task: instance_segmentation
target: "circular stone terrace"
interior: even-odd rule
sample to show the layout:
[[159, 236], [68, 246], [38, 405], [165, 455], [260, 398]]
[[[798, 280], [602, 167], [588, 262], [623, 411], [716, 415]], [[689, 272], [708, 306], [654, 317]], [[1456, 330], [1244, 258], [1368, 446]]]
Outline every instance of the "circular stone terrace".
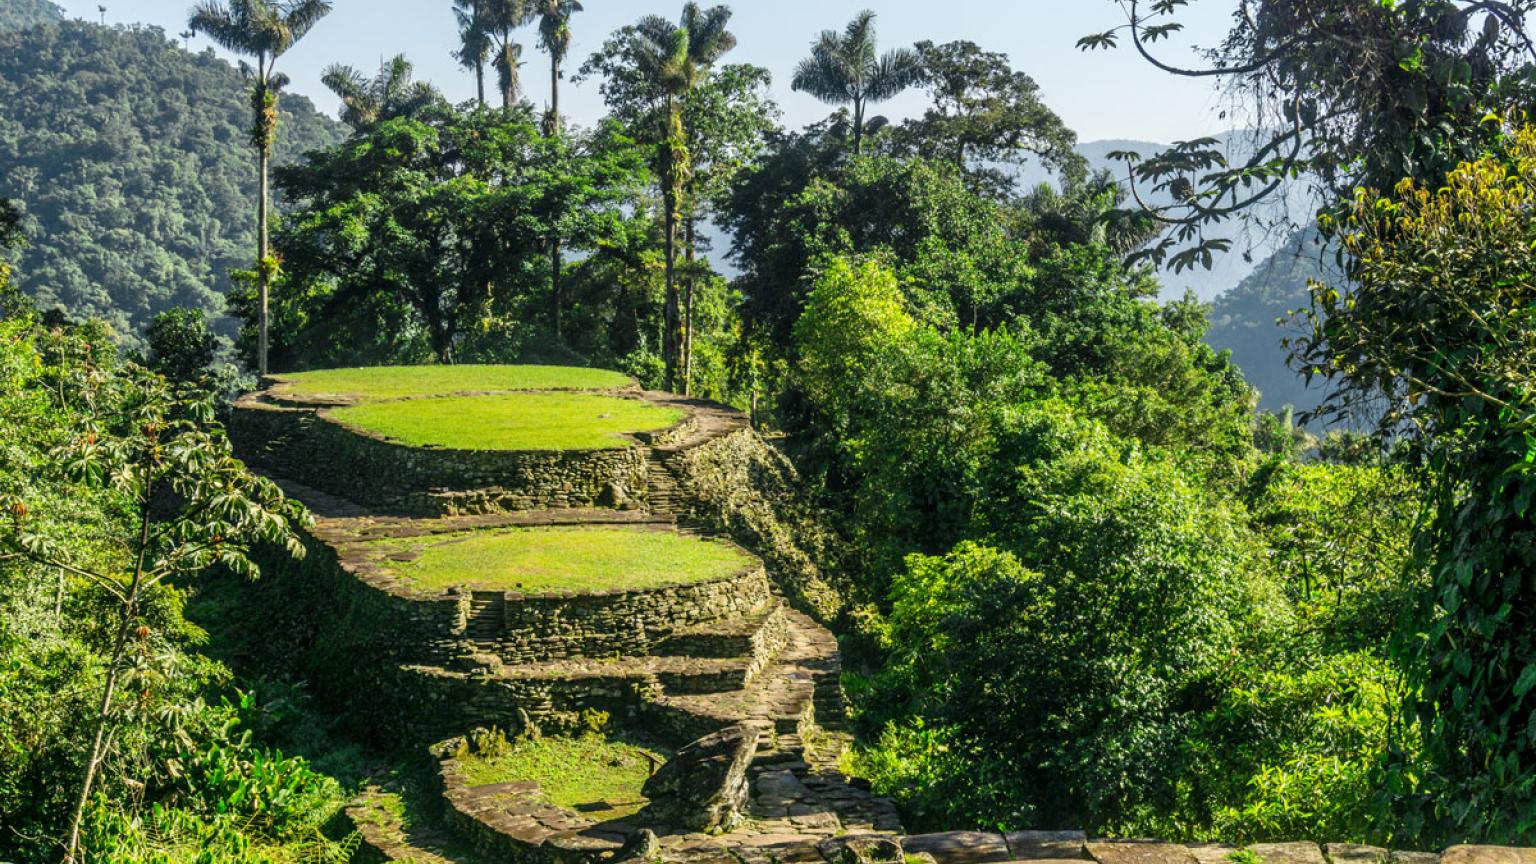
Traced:
[[640, 389], [630, 377], [611, 371], [571, 367], [468, 365], [339, 369], [271, 376], [268, 389], [239, 401], [230, 431], [242, 453], [273, 473], [368, 506], [421, 516], [581, 507], [644, 508], [658, 474], [648, 461], [649, 449], [675, 444], [697, 434], [703, 419], [718, 427], [740, 427], [740, 416], [716, 406]]
[[386, 538], [348, 545], [344, 559], [366, 572], [375, 581], [414, 597], [432, 597], [465, 591], [506, 593], [534, 597], [565, 597], [574, 594], [607, 594], [677, 589], [751, 574], [762, 567], [758, 559], [731, 543], [680, 533], [661, 525], [530, 524], [423, 536]]

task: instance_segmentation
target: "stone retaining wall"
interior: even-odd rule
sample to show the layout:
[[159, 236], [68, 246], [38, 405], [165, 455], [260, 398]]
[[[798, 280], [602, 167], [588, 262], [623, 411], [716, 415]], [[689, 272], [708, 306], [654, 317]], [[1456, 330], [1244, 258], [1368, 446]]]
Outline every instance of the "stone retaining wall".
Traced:
[[637, 715], [649, 683], [644, 676], [621, 672], [611, 676], [579, 679], [506, 679], [473, 672], [456, 671], [440, 667], [403, 665], [394, 670], [386, 691], [378, 694], [387, 706], [391, 737], [401, 745], [418, 746], [421, 741], [438, 740], [476, 728], [499, 728], [510, 736], [524, 732], [523, 715], [550, 732], [578, 723], [581, 712], [589, 709], [603, 711], [622, 722]]
[[673, 631], [706, 622], [749, 614], [763, 607], [771, 596], [766, 571], [756, 566], [725, 579], [674, 585], [643, 591], [606, 591], [587, 594], [530, 596], [510, 593], [505, 596], [505, 624], [501, 636], [492, 644], [476, 643], [495, 652], [504, 662], [516, 664], [554, 659], [618, 655], [647, 656], [658, 641]]
[[651, 655], [655, 647], [673, 633], [713, 621], [749, 616], [765, 607], [772, 595], [765, 569], [758, 564], [726, 577], [703, 581], [669, 584], [647, 589], [535, 594], [458, 590], [427, 596], [414, 593], [409, 584], [352, 565], [353, 576], [379, 596], [379, 630], [372, 641], [391, 646], [389, 657], [405, 662], [442, 664], [472, 653], [495, 655], [502, 663], [515, 665], [578, 658]]
[[636, 446], [610, 450], [574, 451], [473, 451], [410, 447], [379, 438], [326, 419], [325, 410], [279, 407], [254, 394], [237, 402], [229, 423], [229, 434], [237, 453], [245, 460], [274, 474], [352, 501], [410, 515], [445, 515], [462, 510], [466, 503], [455, 499], [475, 490], [495, 490], [470, 499], [483, 509], [512, 510], [609, 506], [644, 502], [648, 466], [644, 449]]

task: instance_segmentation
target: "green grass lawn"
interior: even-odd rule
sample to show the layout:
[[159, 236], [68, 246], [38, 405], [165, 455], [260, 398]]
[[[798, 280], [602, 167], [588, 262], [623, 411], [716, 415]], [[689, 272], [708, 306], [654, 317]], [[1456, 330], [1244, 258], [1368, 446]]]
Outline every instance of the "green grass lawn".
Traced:
[[346, 424], [383, 435], [411, 446], [430, 446], [467, 450], [568, 450], [615, 449], [629, 446], [620, 434], [664, 429], [683, 419], [684, 412], [638, 400], [588, 393], [508, 393], [495, 395], [459, 396], [365, 403], [333, 410], [332, 417]]
[[633, 382], [627, 375], [604, 370], [568, 367], [501, 365], [445, 365], [334, 369], [274, 376], [288, 385], [289, 392], [299, 396], [350, 396], [368, 399], [381, 399], [498, 390], [577, 389], [608, 389], [625, 387]]
[[512, 590], [534, 593], [654, 588], [664, 584], [722, 578], [746, 569], [754, 560], [734, 546], [666, 531], [597, 526], [591, 527], [544, 527], [472, 532], [429, 539], [380, 540], [379, 547], [384, 555], [420, 549], [420, 557], [410, 562], [385, 561], [390, 572], [428, 590], [444, 590], [458, 585], [485, 590]]
[[468, 782], [475, 786], [517, 781], [537, 781], [545, 797], [554, 806], [576, 811], [600, 821], [621, 818], [637, 812], [649, 802], [640, 793], [651, 772], [651, 756], [660, 764], [668, 758], [661, 751], [597, 734], [590, 734], [577, 738], [543, 738], [512, 743], [507, 752], [486, 758], [476, 755], [463, 757]]

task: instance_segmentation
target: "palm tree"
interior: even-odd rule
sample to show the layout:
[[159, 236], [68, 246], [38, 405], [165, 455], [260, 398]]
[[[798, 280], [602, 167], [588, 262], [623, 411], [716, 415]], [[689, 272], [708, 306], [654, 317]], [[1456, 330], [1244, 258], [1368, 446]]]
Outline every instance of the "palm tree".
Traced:
[[866, 126], [865, 115], [868, 105], [886, 101], [914, 84], [921, 71], [921, 57], [912, 49], [898, 49], [879, 56], [874, 24], [875, 12], [866, 9], [855, 17], [841, 33], [831, 30], [824, 31], [812, 46], [812, 56], [799, 63], [792, 80], [792, 89], [805, 92], [824, 102], [835, 105], [852, 105], [855, 153], [861, 153]]
[[256, 67], [248, 70], [253, 82], [251, 101], [253, 112], [252, 143], [258, 151], [259, 180], [257, 269], [259, 282], [258, 335], [258, 372], [267, 375], [270, 281], [274, 267], [269, 258], [268, 210], [270, 193], [269, 163], [278, 123], [277, 96], [288, 79], [275, 71], [275, 62], [333, 8], [329, 0], [203, 0], [190, 12], [189, 29], [208, 35], [213, 41], [230, 51], [255, 59]]
[[385, 119], [409, 114], [438, 100], [440, 94], [427, 82], [413, 82], [413, 67], [403, 54], [381, 64], [380, 72], [372, 79], [367, 79], [356, 69], [347, 65], [333, 64], [324, 70], [321, 82], [340, 98], [343, 105], [341, 120], [354, 129], [363, 129]]
[[[583, 5], [577, 0], [537, 0], [536, 11], [539, 17], [540, 44], [549, 55], [551, 64], [551, 101], [545, 125], [546, 131], [551, 137], [558, 137], [561, 131], [560, 94], [561, 65], [569, 50], [572, 39], [570, 20], [575, 13], [583, 11]], [[562, 248], [559, 235], [552, 224], [549, 238], [554, 328], [557, 340], [562, 335], [562, 279], [563, 261]]]
[[736, 45], [736, 37], [726, 29], [732, 11], [724, 5], [702, 10], [695, 2], [688, 2], [678, 25], [657, 16], [646, 16], [635, 27], [636, 59], [644, 76], [650, 81], [659, 97], [663, 127], [659, 134], [658, 171], [661, 180], [663, 204], [666, 296], [664, 349], [669, 387], [687, 392], [690, 382], [679, 379], [686, 367], [686, 336], [676, 283], [677, 236], [692, 170], [683, 120], [683, 106], [689, 94], [698, 87], [712, 66]]
[[574, 14], [583, 11], [583, 5], [577, 0], [537, 0], [536, 10], [539, 17], [540, 45], [550, 55], [551, 69], [551, 100], [547, 127], [552, 135], [558, 135], [561, 125], [559, 96], [561, 75], [561, 65], [569, 50], [572, 39], [570, 20]]
[[481, 0], [454, 0], [454, 12], [459, 25], [461, 44], [452, 54], [461, 66], [474, 72], [476, 77], [478, 103], [483, 107], [486, 103], [485, 96], [485, 65], [489, 60], [492, 46], [490, 34], [485, 17], [481, 11]]
[[503, 108], [510, 108], [517, 98], [520, 91], [520, 72], [522, 47], [512, 39], [512, 32], [532, 21], [535, 13], [531, 0], [477, 0], [484, 29], [495, 42], [493, 54], [502, 93]]
[[498, 76], [498, 82], [502, 95], [502, 108], [510, 108], [521, 93], [521, 56], [523, 49], [522, 45], [505, 36], [499, 42], [494, 61]]

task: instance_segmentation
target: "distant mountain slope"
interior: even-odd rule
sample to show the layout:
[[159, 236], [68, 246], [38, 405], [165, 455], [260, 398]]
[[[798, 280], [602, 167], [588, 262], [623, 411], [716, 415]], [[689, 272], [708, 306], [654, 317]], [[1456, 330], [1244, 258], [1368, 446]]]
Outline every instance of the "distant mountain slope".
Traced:
[[56, 23], [64, 20], [63, 9], [48, 0], [6, 0], [0, 3], [0, 30], [20, 29], [48, 23]]
[[[1325, 392], [1320, 382], [1308, 387], [1304, 378], [1289, 368], [1282, 340], [1296, 329], [1276, 323], [1308, 305], [1307, 281], [1312, 278], [1333, 279], [1338, 275], [1331, 253], [1321, 248], [1315, 227], [1294, 231], [1265, 233], [1262, 227], [1248, 228], [1236, 221], [1210, 229], [1210, 236], [1233, 239], [1233, 252], [1218, 257], [1212, 270], [1198, 269], [1177, 274], [1165, 270], [1159, 273], [1166, 297], [1178, 297], [1187, 289], [1213, 305], [1207, 342], [1218, 349], [1229, 349], [1248, 381], [1260, 391], [1262, 408], [1278, 410], [1289, 404], [1304, 412], [1317, 406]], [[1121, 177], [1125, 165], [1108, 158], [1113, 151], [1134, 151], [1146, 157], [1165, 149], [1168, 145], [1132, 140], [1087, 141], [1076, 148], [1097, 168], [1111, 167]], [[1293, 186], [1283, 198], [1276, 198], [1257, 213], [1261, 220], [1273, 220], [1283, 224], [1310, 224], [1315, 207], [1303, 187]], [[1252, 147], [1245, 132], [1227, 132], [1215, 137], [1224, 144], [1229, 162], [1245, 161]]]
[[[248, 87], [235, 67], [210, 53], [188, 54], [157, 28], [105, 27], [75, 21], [0, 34], [0, 198], [17, 199], [23, 207], [30, 246], [21, 253], [17, 267], [21, 287], [44, 308], [60, 307], [73, 316], [98, 315], [132, 338], [155, 313], [174, 305], [191, 305], [219, 314], [232, 268], [250, 266], [253, 257], [256, 179], [255, 155], [248, 145]], [[340, 125], [320, 115], [306, 98], [285, 95], [276, 161], [341, 140]], [[0, 0], [0, 15], [13, 16], [36, 0]]]
[[1317, 407], [1325, 391], [1319, 382], [1309, 388], [1303, 378], [1287, 366], [1287, 351], [1280, 342], [1298, 331], [1295, 324], [1278, 324], [1277, 319], [1289, 319], [1291, 312], [1308, 308], [1308, 279], [1337, 280], [1340, 273], [1331, 251], [1320, 245], [1317, 229], [1309, 228], [1295, 233], [1276, 254], [1261, 263], [1248, 277], [1214, 302], [1207, 342], [1218, 349], [1232, 349], [1234, 359], [1249, 382], [1261, 391], [1263, 408], [1277, 410], [1290, 403], [1302, 412]]

